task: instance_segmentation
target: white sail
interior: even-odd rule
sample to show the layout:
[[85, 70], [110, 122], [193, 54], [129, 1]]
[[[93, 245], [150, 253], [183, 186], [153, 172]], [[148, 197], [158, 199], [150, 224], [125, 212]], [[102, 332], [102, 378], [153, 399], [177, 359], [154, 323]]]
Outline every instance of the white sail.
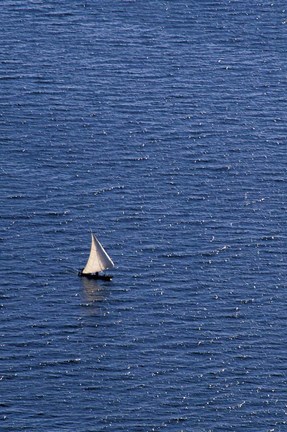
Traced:
[[115, 267], [113, 262], [103, 247], [94, 234], [90, 234], [92, 235], [92, 242], [91, 246], [90, 255], [86, 265], [82, 272], [83, 274], [87, 274], [99, 272], [109, 268]]

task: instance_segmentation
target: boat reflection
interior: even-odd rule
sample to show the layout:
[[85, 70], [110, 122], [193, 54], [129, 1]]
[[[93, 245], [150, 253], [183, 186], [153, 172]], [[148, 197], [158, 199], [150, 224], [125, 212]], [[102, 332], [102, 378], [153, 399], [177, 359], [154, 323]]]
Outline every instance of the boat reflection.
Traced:
[[86, 278], [82, 278], [83, 292], [83, 301], [82, 305], [87, 308], [89, 314], [96, 315], [102, 315], [106, 313], [105, 308], [102, 307], [101, 304], [107, 297], [107, 288], [99, 283], [95, 280]]

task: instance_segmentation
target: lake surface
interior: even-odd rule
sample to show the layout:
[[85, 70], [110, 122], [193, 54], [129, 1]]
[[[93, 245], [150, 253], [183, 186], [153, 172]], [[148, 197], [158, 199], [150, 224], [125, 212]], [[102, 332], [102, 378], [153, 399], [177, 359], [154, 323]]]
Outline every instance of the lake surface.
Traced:
[[[287, 46], [287, 9], [285, 1], [222, 1], [62, 0], [2, 0], [0, 20], [1, 47], [0, 51], [1, 235], [0, 343], [0, 429], [4, 432], [188, 432], [283, 432], [287, 430], [286, 364], [287, 360], [286, 222]], [[90, 230], [94, 231], [115, 262], [112, 283], [96, 282], [77, 277], [77, 270], [86, 264], [90, 246]]]

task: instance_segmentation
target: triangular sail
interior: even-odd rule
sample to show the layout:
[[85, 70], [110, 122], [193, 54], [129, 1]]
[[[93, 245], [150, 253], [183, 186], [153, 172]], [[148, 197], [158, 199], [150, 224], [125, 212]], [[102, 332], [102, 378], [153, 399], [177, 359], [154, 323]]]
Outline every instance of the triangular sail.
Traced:
[[90, 234], [92, 235], [92, 242], [91, 246], [90, 255], [86, 265], [82, 272], [83, 274], [87, 274], [99, 272], [104, 270], [110, 268], [114, 267], [114, 264], [112, 260], [104, 249], [103, 247], [94, 234]]

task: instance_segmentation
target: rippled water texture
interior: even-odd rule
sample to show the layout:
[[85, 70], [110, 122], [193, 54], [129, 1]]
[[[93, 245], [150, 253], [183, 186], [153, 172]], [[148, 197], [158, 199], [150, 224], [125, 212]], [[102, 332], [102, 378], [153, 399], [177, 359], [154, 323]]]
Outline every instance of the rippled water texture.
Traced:
[[[285, 1], [163, 1], [2, 0], [0, 19], [1, 47], [0, 51], [1, 235], [0, 341], [0, 429], [4, 432], [104, 432], [228, 432], [285, 432], [286, 427], [286, 134], [286, 52], [287, 10]], [[77, 278], [77, 271], [88, 259], [91, 229], [96, 233], [116, 264], [111, 284]]]

